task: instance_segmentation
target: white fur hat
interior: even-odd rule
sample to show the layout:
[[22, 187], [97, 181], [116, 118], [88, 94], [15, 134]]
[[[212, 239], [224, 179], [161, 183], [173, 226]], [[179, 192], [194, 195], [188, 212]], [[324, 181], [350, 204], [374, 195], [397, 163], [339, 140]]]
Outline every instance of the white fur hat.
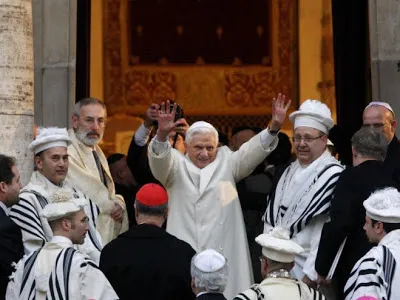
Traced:
[[372, 219], [378, 221], [386, 223], [400, 223], [400, 194], [397, 188], [389, 187], [384, 189], [379, 190], [371, 194], [369, 198], [363, 202], [363, 204], [366, 210], [366, 215]]
[[74, 198], [73, 194], [67, 190], [63, 189], [59, 189], [53, 193], [50, 197], [50, 203], [45, 206], [42, 212], [42, 216], [49, 221], [56, 220], [62, 218], [67, 215], [73, 213], [80, 211], [85, 206], [89, 203], [85, 198]]
[[327, 105], [317, 100], [311, 100], [309, 99], [302, 103], [298, 110], [290, 114], [289, 117], [290, 121], [294, 124], [294, 130], [298, 127], [309, 127], [317, 129], [327, 134], [328, 134], [330, 129], [334, 126], [334, 122], [331, 116], [331, 112]]
[[304, 249], [299, 245], [290, 239], [289, 231], [281, 227], [275, 227], [268, 233], [259, 235], [255, 240], [259, 244], [262, 246], [262, 254], [266, 257], [270, 259], [278, 262], [289, 263], [294, 261], [296, 255], [304, 252]]
[[71, 140], [66, 129], [65, 128], [51, 127], [46, 128], [42, 127], [38, 127], [38, 134], [33, 142], [29, 145], [29, 149], [36, 154], [41, 152], [47, 149], [55, 147], [67, 147], [71, 144]]
[[197, 254], [193, 261], [193, 265], [194, 264], [196, 268], [205, 273], [212, 273], [217, 271], [221, 269], [225, 266], [226, 262], [226, 261], [225, 257], [213, 249], [207, 249]]

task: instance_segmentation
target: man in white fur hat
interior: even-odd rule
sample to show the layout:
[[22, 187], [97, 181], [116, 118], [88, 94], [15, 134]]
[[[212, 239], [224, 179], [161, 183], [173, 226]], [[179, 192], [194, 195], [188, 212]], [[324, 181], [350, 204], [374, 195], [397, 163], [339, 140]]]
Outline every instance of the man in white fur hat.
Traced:
[[356, 263], [346, 284], [344, 294], [346, 300], [374, 300], [382, 299], [391, 300], [400, 299], [400, 269], [399, 265], [400, 261], [400, 194], [398, 190], [394, 188], [385, 188], [375, 192], [366, 200], [363, 203], [366, 213], [364, 229], [370, 242], [378, 245], [374, 247]]
[[269, 232], [274, 226], [280, 226], [290, 231], [290, 238], [306, 250], [300, 254], [296, 255], [294, 267], [291, 272], [295, 279], [302, 280], [312, 287], [316, 287], [318, 276], [315, 270], [315, 261], [323, 225], [327, 221], [331, 198], [337, 180], [343, 168], [327, 149], [328, 134], [334, 123], [331, 117], [331, 111], [326, 105], [316, 100], [307, 100], [300, 107], [298, 111], [292, 113], [289, 117], [294, 126], [294, 135], [293, 139], [297, 160], [290, 165], [283, 173], [275, 189], [269, 197], [266, 211], [264, 215], [264, 233]]
[[85, 212], [84, 207], [88, 205], [88, 201], [83, 198], [75, 198], [69, 190], [57, 189], [50, 197], [52, 202], [45, 206], [41, 213], [42, 217], [47, 219], [54, 237], [40, 249], [23, 258], [16, 266], [16, 271], [12, 274], [7, 289], [6, 300], [44, 299], [55, 300], [67, 299], [82, 300], [92, 299], [101, 300], [110, 300], [119, 299], [108, 280], [89, 257], [74, 248], [73, 245], [83, 244], [89, 229], [89, 219]]
[[[25, 253], [28, 254], [39, 249], [52, 238], [52, 231], [46, 219], [41, 216], [42, 210], [51, 202], [50, 195], [61, 188], [69, 190], [75, 198], [87, 198], [84, 194], [65, 181], [68, 172], [69, 160], [67, 148], [71, 141], [65, 128], [50, 127], [48, 128], [39, 128], [37, 137], [29, 146], [30, 150], [34, 152], [34, 157], [36, 169], [32, 174], [30, 182], [21, 190], [19, 195], [20, 201], [11, 208], [10, 216], [17, 225], [21, 228]], [[89, 255], [97, 264], [99, 262], [102, 245], [101, 237], [96, 228], [99, 210], [95, 203], [89, 200], [89, 205], [85, 208], [89, 217], [89, 233], [86, 237], [84, 244], [79, 246], [80, 250]]]
[[276, 300], [284, 299], [297, 300], [318, 299], [323, 300], [326, 298], [317, 291], [309, 288], [306, 284], [301, 281], [296, 280], [290, 273], [294, 265], [295, 257], [305, 251], [302, 247], [290, 239], [290, 235], [289, 231], [281, 227], [275, 227], [268, 233], [261, 234], [256, 238], [256, 242], [262, 246], [262, 255], [260, 256], [261, 264], [261, 273], [264, 280], [259, 284], [255, 284], [245, 291], [236, 296], [233, 300], [256, 300], [261, 299]]
[[167, 224], [167, 231], [190, 244], [197, 252], [210, 248], [220, 251], [230, 263], [230, 271], [227, 285], [224, 294], [227, 299], [231, 299], [241, 290], [248, 287], [253, 281], [252, 269], [242, 213], [235, 184], [248, 175], [275, 149], [278, 141], [277, 135], [286, 116], [290, 101], [285, 106], [285, 97], [280, 95], [277, 100], [273, 102], [273, 114], [270, 126], [241, 146], [238, 151], [233, 152], [226, 146], [218, 148], [218, 132], [211, 124], [202, 121], [192, 124], [186, 134], [187, 155], [185, 155], [172, 148], [168, 140], [169, 133], [173, 130], [179, 130], [179, 120], [174, 123], [175, 105], [171, 111], [169, 101], [158, 110], [158, 132], [149, 145], [149, 163], [155, 178], [161, 182], [167, 190], [169, 195], [169, 216]]

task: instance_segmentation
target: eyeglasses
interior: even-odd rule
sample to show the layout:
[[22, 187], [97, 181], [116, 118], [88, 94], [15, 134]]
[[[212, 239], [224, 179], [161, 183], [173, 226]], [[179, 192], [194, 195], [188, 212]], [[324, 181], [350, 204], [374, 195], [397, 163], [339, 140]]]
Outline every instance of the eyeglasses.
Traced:
[[304, 136], [306, 137], [296, 136], [292, 137], [292, 141], [295, 143], [300, 143], [303, 139], [304, 143], [311, 143], [316, 140], [324, 136], [325, 135], [321, 135], [316, 137]]

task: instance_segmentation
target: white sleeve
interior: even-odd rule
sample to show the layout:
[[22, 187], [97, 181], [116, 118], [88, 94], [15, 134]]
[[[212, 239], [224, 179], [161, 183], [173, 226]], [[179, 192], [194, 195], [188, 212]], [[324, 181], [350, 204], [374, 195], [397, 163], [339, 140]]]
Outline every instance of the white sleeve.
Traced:
[[142, 123], [138, 129], [136, 131], [134, 135], [134, 139], [135, 143], [139, 146], [145, 146], [149, 139], [150, 135], [150, 130], [145, 127], [143, 123]]

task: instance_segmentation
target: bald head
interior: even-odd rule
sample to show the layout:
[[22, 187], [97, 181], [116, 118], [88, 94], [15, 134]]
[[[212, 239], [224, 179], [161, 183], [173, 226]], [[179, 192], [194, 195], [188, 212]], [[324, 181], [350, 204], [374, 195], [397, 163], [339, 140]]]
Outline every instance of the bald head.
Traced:
[[368, 106], [364, 111], [363, 116], [363, 127], [370, 127], [375, 130], [379, 130], [379, 131], [383, 132], [389, 144], [394, 136], [397, 123], [392, 112], [386, 108], [382, 106], [378, 105]]

